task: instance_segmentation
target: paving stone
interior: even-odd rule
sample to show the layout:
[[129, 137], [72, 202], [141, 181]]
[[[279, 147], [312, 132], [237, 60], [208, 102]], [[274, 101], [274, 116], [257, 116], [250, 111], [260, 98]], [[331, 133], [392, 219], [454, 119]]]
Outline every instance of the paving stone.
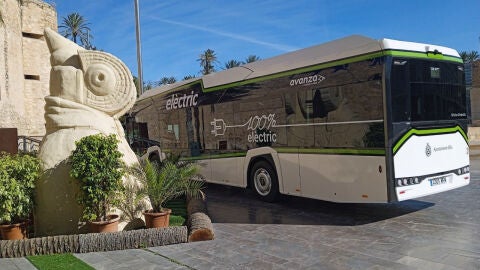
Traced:
[[81, 260], [98, 270], [106, 269], [110, 269], [116, 265], [115, 261], [106, 256], [105, 252], [100, 252], [96, 253], [88, 253], [74, 254], [77, 258]]
[[[471, 185], [462, 188], [414, 200], [389, 204], [338, 204], [300, 198], [290, 198], [275, 204], [260, 202], [251, 193], [240, 189], [209, 185], [207, 192], [209, 210], [212, 216], [216, 239], [212, 241], [189, 243], [135, 250], [74, 254], [97, 269], [255, 269], [446, 269], [480, 269], [480, 209], [477, 201], [480, 196], [480, 170], [472, 170]], [[36, 269], [25, 259], [0, 259], [0, 269]], [[475, 166], [480, 167], [480, 159]]]
[[447, 270], [445, 269], [454, 270], [459, 270], [462, 268], [458, 268], [451, 266], [445, 265], [440, 263], [434, 262], [428, 260], [407, 256], [405, 256], [398, 260], [397, 262], [413, 268], [428, 269], [442, 269]]
[[82, 260], [96, 269], [130, 269], [134, 269], [138, 270], [143, 269], [161, 269], [189, 269], [177, 264], [163, 257], [151, 253], [151, 252], [143, 250], [122, 250], [120, 251], [116, 251], [92, 253], [75, 254], [76, 257]]
[[6, 258], [4, 259], [0, 259], [0, 269], [3, 270], [36, 270], [36, 268], [25, 258]]

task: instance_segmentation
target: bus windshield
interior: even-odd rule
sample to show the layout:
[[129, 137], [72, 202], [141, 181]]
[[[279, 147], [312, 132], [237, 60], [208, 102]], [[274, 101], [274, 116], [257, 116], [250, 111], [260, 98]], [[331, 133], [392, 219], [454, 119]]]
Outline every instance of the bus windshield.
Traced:
[[422, 59], [394, 58], [392, 62], [391, 81], [392, 104], [393, 122], [416, 121], [428, 121], [467, 119], [466, 102], [466, 90], [464, 81], [464, 70], [462, 64], [456, 63]]

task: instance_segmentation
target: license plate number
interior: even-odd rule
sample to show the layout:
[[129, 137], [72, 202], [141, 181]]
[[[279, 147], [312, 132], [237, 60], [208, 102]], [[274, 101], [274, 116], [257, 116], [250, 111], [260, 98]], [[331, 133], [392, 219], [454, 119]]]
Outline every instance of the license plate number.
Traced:
[[447, 176], [441, 176], [443, 177], [438, 177], [430, 179], [429, 178], [430, 186], [434, 186], [444, 184], [448, 183], [447, 182]]

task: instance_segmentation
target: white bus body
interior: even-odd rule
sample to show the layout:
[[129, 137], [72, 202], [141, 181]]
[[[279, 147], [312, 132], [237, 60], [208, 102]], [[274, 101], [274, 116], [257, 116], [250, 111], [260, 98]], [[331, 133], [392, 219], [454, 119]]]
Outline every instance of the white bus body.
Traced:
[[470, 182], [467, 130], [466, 99], [462, 60], [455, 50], [439, 46], [384, 39], [379, 41], [360, 36], [352, 36], [346, 38], [197, 78], [149, 90], [139, 98], [134, 109], [137, 124], [146, 126], [149, 139], [159, 141], [158, 151], [149, 150], [148, 155], [153, 159], [157, 152], [181, 154], [184, 159], [197, 161], [207, 182], [242, 187], [251, 187], [262, 200], [274, 201], [279, 193], [337, 202], [393, 202], [416, 198], [464, 186]]

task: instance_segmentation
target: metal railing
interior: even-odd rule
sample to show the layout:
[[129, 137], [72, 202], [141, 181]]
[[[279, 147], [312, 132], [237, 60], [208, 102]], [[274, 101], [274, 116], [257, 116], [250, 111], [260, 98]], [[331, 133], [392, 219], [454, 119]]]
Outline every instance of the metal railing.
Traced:
[[26, 136], [18, 136], [18, 150], [19, 152], [28, 153], [36, 153], [39, 151], [39, 147], [41, 142], [41, 140]]
[[135, 153], [140, 156], [144, 154], [150, 146], [156, 146], [154, 145], [160, 146], [160, 142], [143, 138], [138, 137], [134, 136], [128, 136], [127, 139], [130, 146]]

